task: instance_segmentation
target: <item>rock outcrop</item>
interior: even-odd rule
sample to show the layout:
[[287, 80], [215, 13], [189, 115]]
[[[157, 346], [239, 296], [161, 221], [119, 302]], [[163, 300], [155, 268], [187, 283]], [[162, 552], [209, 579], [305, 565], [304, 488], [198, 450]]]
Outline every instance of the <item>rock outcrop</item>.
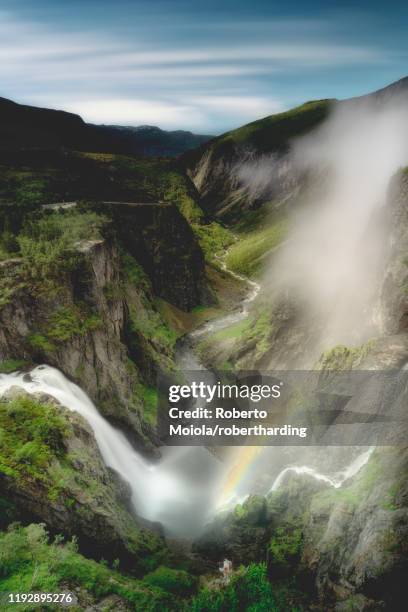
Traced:
[[186, 312], [206, 300], [208, 296], [205, 285], [205, 264], [203, 254], [188, 223], [175, 206], [168, 203], [142, 203], [106, 202], [99, 207], [103, 211], [108, 209], [114, 220], [115, 230], [126, 250], [140, 262], [151, 281], [155, 294]]

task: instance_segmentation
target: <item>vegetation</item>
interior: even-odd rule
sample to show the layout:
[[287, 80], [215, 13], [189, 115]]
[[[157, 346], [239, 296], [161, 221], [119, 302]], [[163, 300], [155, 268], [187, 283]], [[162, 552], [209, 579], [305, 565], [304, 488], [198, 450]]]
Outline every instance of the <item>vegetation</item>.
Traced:
[[65, 418], [56, 412], [55, 408], [47, 404], [42, 403], [30, 397], [22, 395], [10, 401], [0, 400], [0, 471], [18, 480], [22, 478], [33, 478], [43, 482], [49, 482], [47, 470], [54, 457], [64, 455], [64, 437], [68, 434], [69, 426]]
[[76, 245], [83, 240], [88, 240], [100, 238], [102, 229], [107, 222], [106, 218], [93, 212], [81, 212], [74, 210], [68, 210], [46, 214], [27, 223], [17, 239], [20, 249], [19, 253], [23, 260], [22, 271], [24, 278], [29, 279], [36, 284], [48, 285], [57, 283], [63, 273], [73, 270], [78, 265], [78, 255]]
[[41, 332], [34, 332], [28, 336], [28, 341], [32, 348], [44, 353], [54, 351], [59, 344], [68, 342], [76, 336], [83, 335], [100, 327], [102, 323], [101, 319], [96, 313], [88, 312], [86, 305], [72, 305], [70, 306], [58, 306], [49, 316], [47, 322]]
[[267, 569], [265, 564], [251, 564], [246, 568], [241, 568], [232, 578], [229, 584], [223, 588], [219, 589], [203, 589], [192, 602], [190, 608], [191, 612], [237, 612], [244, 610], [251, 612], [272, 612], [284, 609], [278, 608], [273, 594], [272, 587], [267, 577]]
[[153, 587], [157, 587], [167, 592], [183, 598], [190, 596], [196, 590], [197, 584], [197, 579], [187, 572], [183, 570], [176, 570], [164, 566], [160, 566], [152, 572], [148, 574], [144, 577], [143, 582]]
[[15, 359], [7, 359], [9, 360], [4, 360], [0, 362], [0, 373], [8, 374], [9, 373], [24, 369], [30, 364], [28, 361]]
[[375, 341], [372, 340], [358, 347], [348, 347], [344, 345], [338, 345], [322, 354], [317, 365], [318, 369], [327, 370], [342, 371], [352, 369], [358, 366], [369, 354], [375, 345]]
[[261, 269], [263, 259], [267, 254], [281, 243], [285, 236], [287, 231], [287, 221], [284, 219], [278, 219], [270, 224], [266, 221], [264, 226], [244, 234], [240, 234], [240, 240], [230, 248], [226, 259], [227, 266], [232, 270], [249, 277], [256, 275]]
[[253, 321], [248, 318], [246, 318], [219, 331], [214, 334], [211, 339], [211, 343], [226, 340], [240, 338], [250, 327]]
[[140, 394], [142, 399], [143, 405], [143, 417], [150, 425], [155, 426], [157, 422], [157, 418], [158, 404], [159, 399], [157, 389], [153, 387], [149, 387], [141, 384], [140, 387]]
[[[15, 524], [11, 526], [7, 532], [0, 534], [0, 589], [2, 593], [15, 592], [34, 592], [53, 593], [70, 590], [74, 592], [77, 602], [69, 608], [78, 612], [94, 602], [110, 595], [117, 595], [134, 609], [150, 612], [168, 611], [180, 609], [180, 602], [170, 589], [166, 591], [166, 582], [160, 587], [150, 583], [155, 580], [138, 580], [121, 574], [115, 569], [110, 569], [106, 563], [89, 560], [78, 553], [75, 539], [65, 544], [60, 536], [51, 541], [43, 524], [34, 524], [24, 527]], [[38, 609], [38, 604], [20, 604], [18, 608], [26, 612]], [[1, 608], [6, 612], [14, 610], [15, 603]], [[41, 610], [52, 610], [54, 606], [43, 604]], [[185, 578], [182, 572], [179, 577], [182, 586], [185, 586]], [[174, 572], [174, 582], [171, 586], [177, 581], [178, 573]]]
[[[106, 562], [98, 562], [86, 558], [78, 552], [76, 540], [65, 542], [60, 535], [51, 540], [43, 524], [31, 524], [25, 527], [13, 523], [6, 532], [0, 533], [0, 588], [2, 593], [17, 592], [73, 592], [76, 602], [69, 608], [76, 612], [99, 602], [104, 598], [114, 595], [133, 609], [149, 612], [170, 612], [174, 611], [197, 612], [239, 612], [243, 610], [250, 612], [286, 612], [290, 596], [286, 587], [283, 594], [281, 584], [274, 589], [268, 579], [266, 565], [262, 563], [240, 568], [232, 577], [229, 583], [216, 588], [204, 587], [195, 595], [198, 580], [185, 571], [161, 566], [140, 580], [119, 572], [119, 562], [115, 560], [110, 568]], [[19, 609], [28, 612], [38, 609], [38, 604], [19, 604]], [[15, 608], [15, 604], [5, 605], [2, 609], [7, 612]], [[43, 604], [41, 610], [53, 610], [52, 605]], [[290, 607], [293, 612], [300, 608]]]
[[46, 212], [32, 216], [15, 239], [16, 246], [14, 253], [3, 253], [4, 258], [13, 256], [18, 258], [16, 267], [5, 272], [0, 279], [0, 285], [2, 292], [1, 305], [7, 304], [15, 291], [29, 284], [39, 292], [55, 292], [57, 287], [62, 284], [66, 274], [71, 272], [79, 265], [78, 243], [84, 240], [100, 238], [103, 230], [107, 222], [106, 218], [93, 212], [82, 212], [75, 210], [63, 210], [54, 212]]
[[[198, 350], [204, 359], [206, 355], [211, 355], [211, 359], [218, 359], [213, 350], [219, 349], [223, 342], [226, 353], [230, 353], [229, 342], [234, 340], [242, 346], [251, 347], [252, 362], [256, 365], [272, 347], [274, 326], [270, 309], [266, 304], [258, 303], [254, 307], [248, 317], [219, 331], [214, 333], [211, 337], [204, 340], [198, 345]], [[233, 366], [227, 354], [222, 351], [220, 354], [222, 358], [221, 363], [217, 362], [217, 368], [230, 370]]]
[[349, 510], [353, 510], [365, 499], [374, 488], [384, 471], [383, 459], [379, 453], [374, 452], [371, 456], [368, 462], [348, 486], [346, 485], [336, 489], [332, 488], [325, 489], [314, 496], [312, 502], [312, 511], [323, 510], [331, 507], [336, 503], [341, 502], [345, 504]]
[[191, 226], [197, 237], [204, 254], [206, 261], [212, 263], [219, 264], [217, 257], [229, 246], [234, 243], [234, 236], [231, 231], [216, 222], [212, 222], [208, 224], [202, 224], [200, 225], [195, 223]]
[[223, 150], [228, 144], [242, 144], [251, 145], [260, 152], [281, 150], [286, 148], [291, 138], [297, 137], [306, 132], [325, 119], [329, 111], [333, 100], [319, 100], [308, 102], [283, 113], [278, 113], [250, 123], [229, 132], [214, 141], [216, 150]]
[[273, 568], [285, 571], [290, 569], [299, 559], [303, 543], [302, 530], [299, 528], [292, 528], [289, 526], [281, 526], [276, 528], [269, 545], [269, 562]]
[[191, 224], [196, 224], [202, 221], [204, 217], [204, 213], [197, 203], [193, 193], [193, 188], [189, 184], [185, 176], [178, 172], [169, 170], [165, 175], [163, 179], [163, 199], [176, 204], [183, 215]]

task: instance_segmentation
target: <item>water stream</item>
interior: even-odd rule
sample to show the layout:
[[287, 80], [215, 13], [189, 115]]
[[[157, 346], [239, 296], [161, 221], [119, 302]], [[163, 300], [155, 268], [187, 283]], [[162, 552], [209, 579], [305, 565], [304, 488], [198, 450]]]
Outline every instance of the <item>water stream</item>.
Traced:
[[355, 476], [368, 461], [375, 447], [371, 447], [367, 450], [365, 450], [354, 459], [345, 469], [338, 472], [333, 477], [320, 473], [315, 469], [304, 465], [300, 466], [290, 466], [285, 468], [278, 474], [269, 491], [270, 493], [276, 491], [283, 483], [287, 475], [291, 473], [300, 474], [304, 474], [316, 480], [324, 482], [337, 489], [341, 487], [343, 483]]

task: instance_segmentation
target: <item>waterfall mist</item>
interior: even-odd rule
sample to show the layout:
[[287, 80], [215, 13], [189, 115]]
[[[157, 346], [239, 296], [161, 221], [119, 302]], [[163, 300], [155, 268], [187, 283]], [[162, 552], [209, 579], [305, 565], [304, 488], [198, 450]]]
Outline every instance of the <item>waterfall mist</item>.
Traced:
[[[294, 365], [310, 368], [321, 352], [339, 343], [357, 345], [378, 334], [380, 321], [376, 307], [389, 240], [387, 230], [387, 192], [392, 176], [408, 162], [408, 105], [406, 96], [396, 94], [385, 97], [373, 96], [337, 103], [326, 121], [307, 135], [292, 142], [290, 151], [282, 156], [264, 155], [243, 162], [233, 171], [248, 194], [262, 192], [278, 203], [292, 198], [288, 238], [271, 258], [264, 275], [264, 295], [269, 295], [273, 306], [285, 300], [296, 307], [296, 321], [301, 328], [308, 359]], [[292, 365], [290, 361], [273, 365], [288, 367]]]
[[384, 208], [390, 179], [398, 169], [408, 162], [408, 105], [398, 98], [380, 102], [374, 98], [338, 104], [327, 121], [319, 128], [294, 143], [291, 158], [295, 174], [306, 176], [306, 192], [292, 216], [289, 239], [272, 263], [267, 273], [267, 281], [273, 292], [284, 291], [301, 306], [305, 316], [315, 325], [318, 320], [319, 334], [314, 340], [316, 349], [321, 351], [339, 343], [354, 344], [363, 342], [376, 333], [375, 306], [387, 244], [387, 216]]

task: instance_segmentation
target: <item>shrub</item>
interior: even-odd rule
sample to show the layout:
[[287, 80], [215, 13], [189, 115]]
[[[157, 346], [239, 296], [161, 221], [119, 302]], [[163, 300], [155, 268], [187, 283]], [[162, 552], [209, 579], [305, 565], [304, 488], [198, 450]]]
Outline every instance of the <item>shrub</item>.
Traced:
[[259, 564], [251, 564], [234, 575], [227, 586], [219, 590], [213, 590], [205, 589], [201, 590], [188, 609], [192, 612], [237, 612], [244, 610], [251, 612], [268, 612], [279, 611], [273, 594], [271, 585], [268, 580], [267, 575], [267, 569], [265, 563]]
[[48, 213], [26, 224], [18, 238], [18, 242], [23, 260], [23, 270], [25, 277], [41, 283], [59, 280], [61, 274], [73, 270], [77, 265], [79, 260], [76, 245], [81, 240], [99, 238], [108, 219], [93, 212], [82, 212], [75, 210]]
[[143, 582], [154, 587], [158, 587], [163, 590], [174, 594], [179, 597], [187, 597], [195, 590], [196, 584], [196, 579], [187, 572], [183, 570], [175, 570], [164, 566], [160, 566], [155, 570], [144, 577]]
[[[64, 544], [62, 537], [57, 536], [52, 543], [43, 524], [32, 524], [27, 527], [14, 525], [5, 533], [0, 533], [0, 591], [5, 592], [59, 592], [62, 588], [72, 590], [79, 586], [82, 596], [82, 590], [86, 591], [85, 601], [88, 608], [90, 596], [93, 600], [113, 594], [120, 596], [135, 609], [153, 612], [178, 610], [179, 606], [172, 594], [130, 577], [124, 576], [113, 570], [109, 569], [105, 563], [87, 559], [78, 553], [75, 539]], [[34, 608], [19, 605], [19, 609], [28, 611]], [[4, 608], [5, 612], [14, 608], [12, 606]]]
[[303, 538], [301, 529], [289, 526], [285, 527], [278, 527], [270, 541], [269, 548], [269, 559], [272, 567], [281, 570], [285, 570], [290, 569], [293, 564], [297, 561], [301, 551]]
[[17, 478], [31, 476], [43, 481], [46, 479], [46, 473], [44, 469], [50, 464], [54, 455], [61, 455], [64, 451], [64, 438], [69, 431], [69, 427], [64, 417], [58, 413], [54, 407], [40, 402], [28, 396], [22, 395], [10, 401], [0, 400], [0, 464], [7, 473]]
[[0, 362], [0, 373], [9, 373], [17, 371], [23, 369], [30, 363], [24, 360], [13, 359], [9, 359]]

